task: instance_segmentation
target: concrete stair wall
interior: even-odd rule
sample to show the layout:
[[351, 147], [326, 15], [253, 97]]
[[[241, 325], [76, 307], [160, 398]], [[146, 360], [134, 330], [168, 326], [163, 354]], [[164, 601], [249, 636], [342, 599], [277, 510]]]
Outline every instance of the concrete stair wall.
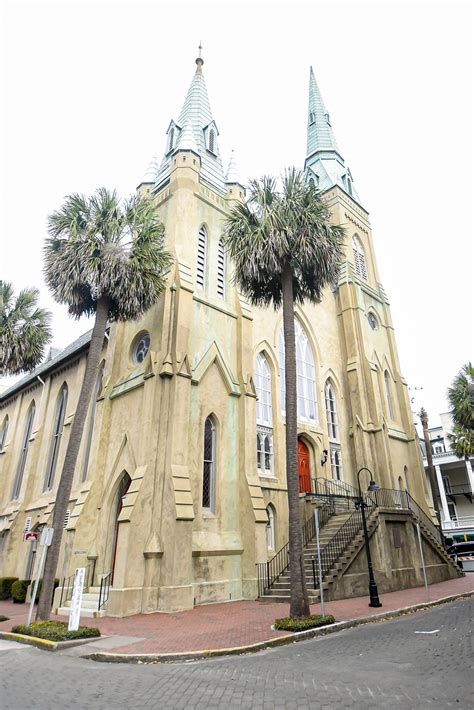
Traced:
[[[81, 606], [81, 617], [92, 618], [99, 618], [106, 615], [106, 611], [103, 607], [100, 611], [98, 609], [100, 594], [100, 587], [98, 586], [88, 588], [84, 593], [83, 591]], [[71, 611], [71, 602], [67, 601], [63, 606], [58, 609], [58, 614], [66, 616], [69, 616]]]
[[[338, 577], [341, 568], [345, 568], [349, 565], [351, 560], [360, 548], [359, 534], [351, 542], [336, 562], [333, 569], [323, 578], [323, 589], [327, 595], [333, 581]], [[315, 538], [305, 546], [303, 551], [308, 594], [310, 604], [317, 603], [320, 598], [319, 589], [314, 589], [314, 583], [312, 562], [316, 554], [316, 540]], [[259, 599], [275, 602], [290, 602], [290, 573], [288, 568], [271, 586]], [[320, 546], [323, 547], [330, 542], [355, 511], [349, 510], [346, 512], [338, 513], [331, 517], [320, 531]]]

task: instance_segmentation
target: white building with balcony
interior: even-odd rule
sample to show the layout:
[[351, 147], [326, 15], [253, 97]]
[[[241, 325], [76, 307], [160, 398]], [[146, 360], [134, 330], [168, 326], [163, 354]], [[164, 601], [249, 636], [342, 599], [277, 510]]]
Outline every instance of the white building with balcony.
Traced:
[[[452, 419], [449, 413], [440, 414], [442, 425], [429, 429], [433, 460], [440, 493], [440, 506], [443, 532], [448, 536], [453, 538], [455, 542], [474, 541], [474, 505], [473, 501], [474, 483], [473, 463], [474, 457], [469, 460], [458, 458], [451, 449], [448, 437], [452, 430]], [[428, 467], [424, 440], [420, 438], [425, 472]]]

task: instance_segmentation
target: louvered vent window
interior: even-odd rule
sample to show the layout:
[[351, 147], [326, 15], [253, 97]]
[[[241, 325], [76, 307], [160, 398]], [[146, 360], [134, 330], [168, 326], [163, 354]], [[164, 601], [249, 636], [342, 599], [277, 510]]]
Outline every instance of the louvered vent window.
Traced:
[[50, 447], [47, 471], [45, 477], [44, 490], [50, 490], [53, 485], [53, 481], [59, 454], [60, 444], [63, 430], [68, 394], [68, 390], [67, 385], [63, 385], [59, 394], [54, 425]]
[[12, 499], [17, 499], [20, 493], [29, 447], [29, 440], [31, 435], [35, 414], [35, 404], [33, 400], [30, 406], [27, 416], [20, 454], [18, 462], [16, 475], [12, 492]]
[[71, 512], [70, 510], [66, 510], [63, 527], [65, 529], [66, 529], [69, 523]]
[[31, 528], [32, 518], [33, 517], [27, 517], [25, 521], [24, 529], [24, 533], [25, 533], [29, 532]]
[[217, 287], [217, 293], [220, 298], [225, 298], [225, 278], [226, 274], [225, 251], [224, 239], [221, 237], [219, 241], [218, 250]]
[[205, 284], [206, 276], [207, 243], [207, 233], [205, 228], [203, 225], [199, 231], [198, 238], [197, 269], [196, 282], [198, 287], [204, 288]]
[[355, 234], [352, 239], [354, 262], [355, 269], [357, 274], [367, 281], [368, 275], [366, 263], [365, 254], [363, 247], [358, 237]]
[[215, 133], [213, 129], [211, 129], [209, 133], [209, 150], [214, 153], [215, 151]]
[[6, 442], [6, 438], [8, 430], [9, 423], [9, 419], [8, 415], [6, 415], [3, 421], [1, 430], [0, 435], [0, 451], [3, 450], [4, 446]]

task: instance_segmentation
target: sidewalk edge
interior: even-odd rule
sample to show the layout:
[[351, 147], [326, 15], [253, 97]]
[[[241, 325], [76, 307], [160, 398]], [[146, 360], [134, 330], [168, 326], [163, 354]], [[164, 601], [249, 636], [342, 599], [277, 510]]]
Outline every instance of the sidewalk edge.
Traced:
[[172, 653], [140, 654], [127, 654], [100, 652], [81, 655], [82, 658], [100, 662], [117, 663], [141, 663], [145, 664], [173, 662], [192, 661], [223, 656], [240, 655], [257, 652], [261, 650], [297, 642], [365, 624], [388, 620], [400, 616], [454, 601], [463, 598], [468, 598], [474, 596], [474, 590], [472, 590], [426, 602], [389, 611], [339, 622], [326, 626], [286, 635], [247, 645], [229, 648], [191, 651]]

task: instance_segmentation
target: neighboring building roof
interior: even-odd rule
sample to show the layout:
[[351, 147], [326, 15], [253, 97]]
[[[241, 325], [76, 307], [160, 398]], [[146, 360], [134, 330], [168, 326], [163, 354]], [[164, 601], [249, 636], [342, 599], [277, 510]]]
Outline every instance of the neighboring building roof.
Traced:
[[[196, 60], [196, 70], [177, 122], [171, 121], [167, 133], [168, 137], [167, 150], [162, 161], [155, 183], [155, 190], [160, 189], [170, 178], [172, 157], [177, 150], [192, 150], [198, 154], [201, 160], [201, 179], [221, 192], [226, 193], [224, 172], [219, 151], [217, 138], [218, 130], [212, 115], [205, 82], [202, 71], [203, 61], [200, 57]], [[212, 151], [208, 149], [209, 142], [206, 145], [206, 131], [214, 130], [214, 143]], [[172, 145], [170, 145], [172, 135]]]
[[309, 178], [313, 178], [318, 188], [323, 191], [337, 185], [353, 198], [360, 205], [360, 199], [354, 187], [352, 176], [340, 152], [331, 126], [329, 114], [326, 108], [311, 66], [310, 70], [307, 139], [307, 154], [305, 162], [305, 169]]
[[59, 367], [62, 363], [78, 353], [88, 348], [91, 339], [92, 329], [82, 335], [52, 358], [45, 361], [33, 371], [15, 383], [10, 387], [1, 393], [0, 398], [0, 402], [4, 401], [8, 398], [34, 381], [37, 377], [49, 373]]

